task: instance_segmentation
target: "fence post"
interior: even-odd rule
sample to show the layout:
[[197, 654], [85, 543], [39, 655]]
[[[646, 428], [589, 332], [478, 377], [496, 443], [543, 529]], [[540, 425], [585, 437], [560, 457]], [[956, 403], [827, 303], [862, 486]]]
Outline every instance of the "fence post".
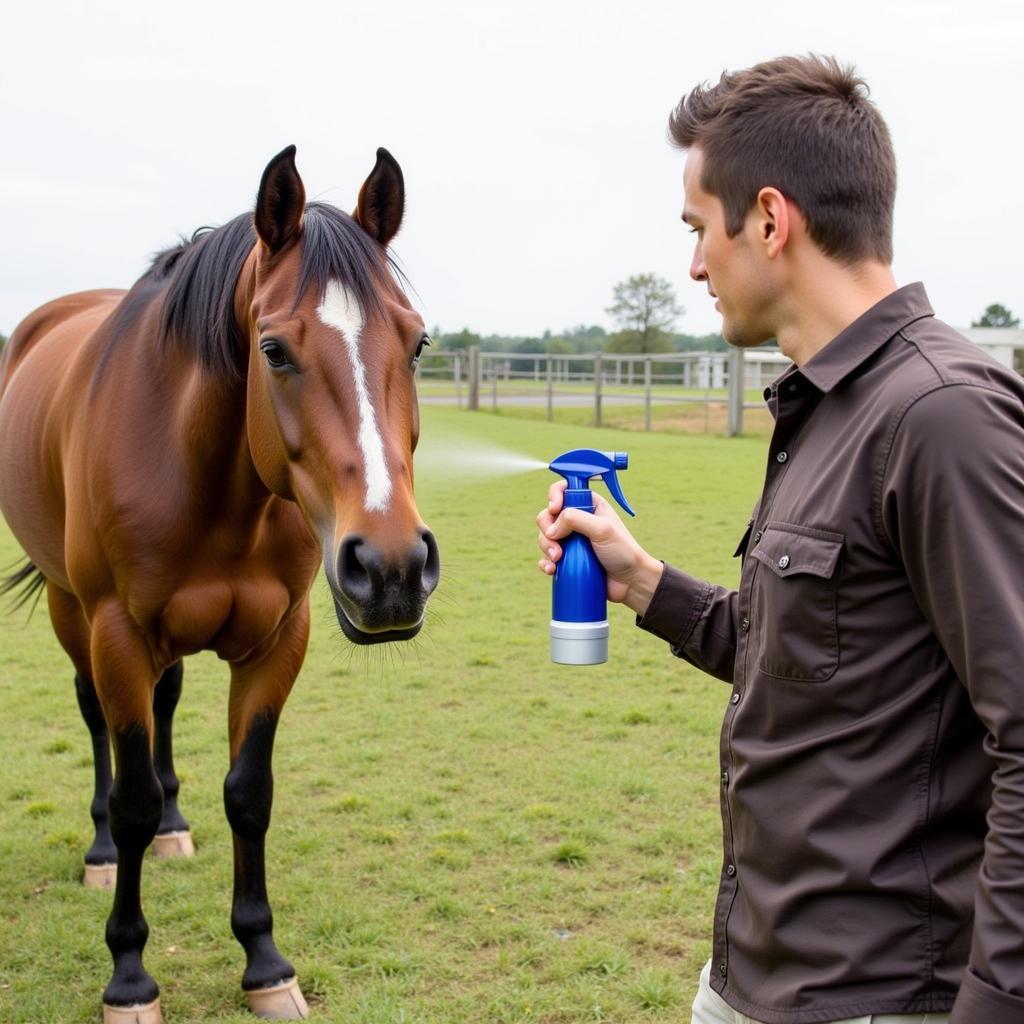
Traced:
[[461, 353], [454, 353], [453, 364], [453, 377], [456, 394], [457, 405], [458, 409], [462, 407], [462, 394]]
[[644, 360], [645, 414], [645, 430], [650, 431], [652, 427], [652, 362], [650, 356], [646, 356]]
[[550, 353], [547, 357], [546, 373], [547, 395], [547, 417], [548, 421], [553, 421], [553, 357]]
[[731, 347], [728, 356], [728, 437], [736, 436], [742, 433], [744, 396], [744, 350], [739, 347]]
[[594, 354], [595, 408], [595, 423], [598, 427], [602, 426], [602, 354], [599, 352]]
[[481, 368], [479, 346], [473, 345], [469, 347], [468, 390], [468, 401], [467, 406], [470, 411], [479, 411], [480, 376]]

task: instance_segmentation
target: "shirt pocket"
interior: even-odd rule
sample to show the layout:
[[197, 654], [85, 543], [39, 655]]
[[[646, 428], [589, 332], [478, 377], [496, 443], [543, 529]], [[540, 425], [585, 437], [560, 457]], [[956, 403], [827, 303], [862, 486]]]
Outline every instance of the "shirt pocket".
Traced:
[[753, 581], [752, 606], [756, 632], [759, 669], [767, 675], [789, 680], [824, 681], [834, 675], [839, 663], [839, 644], [837, 622], [837, 567], [845, 541], [843, 534], [782, 522], [768, 522], [750, 556], [762, 564]]

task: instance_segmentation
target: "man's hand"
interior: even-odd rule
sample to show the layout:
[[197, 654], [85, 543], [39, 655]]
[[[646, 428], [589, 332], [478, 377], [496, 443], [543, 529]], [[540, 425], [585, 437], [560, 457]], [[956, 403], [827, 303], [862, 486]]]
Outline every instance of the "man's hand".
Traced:
[[549, 491], [549, 505], [536, 516], [539, 531], [538, 544], [545, 556], [539, 560], [539, 568], [549, 576], [555, 573], [555, 563], [563, 556], [559, 541], [575, 531], [588, 538], [607, 575], [607, 596], [610, 601], [624, 604], [641, 616], [645, 613], [663, 572], [663, 563], [649, 555], [634, 539], [610, 504], [600, 494], [594, 493], [595, 513], [572, 508], [563, 510], [563, 496], [566, 485], [565, 480], [553, 483]]

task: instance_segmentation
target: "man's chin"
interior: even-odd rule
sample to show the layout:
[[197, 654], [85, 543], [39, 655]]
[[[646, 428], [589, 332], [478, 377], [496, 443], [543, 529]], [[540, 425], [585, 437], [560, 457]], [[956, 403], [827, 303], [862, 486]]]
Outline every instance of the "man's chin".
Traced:
[[747, 347], [750, 343], [746, 336], [746, 332], [734, 321], [727, 319], [723, 313], [721, 332], [723, 337], [728, 344], [737, 347]]
[[361, 645], [368, 645], [409, 640], [416, 636], [422, 627], [422, 619], [411, 627], [373, 631], [364, 631], [353, 624], [336, 598], [334, 602], [337, 619], [345, 636], [354, 643]]
[[772, 340], [773, 335], [767, 334], [762, 331], [753, 330], [741, 324], [728, 320], [723, 315], [721, 333], [724, 339], [729, 345], [739, 348], [753, 348]]

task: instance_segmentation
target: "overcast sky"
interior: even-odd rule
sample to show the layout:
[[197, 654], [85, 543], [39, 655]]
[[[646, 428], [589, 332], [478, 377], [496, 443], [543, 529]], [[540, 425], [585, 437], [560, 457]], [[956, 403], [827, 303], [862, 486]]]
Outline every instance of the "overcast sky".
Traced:
[[694, 83], [781, 53], [828, 52], [859, 66], [892, 130], [899, 166], [895, 270], [901, 283], [924, 279], [940, 317], [962, 326], [996, 300], [1023, 314], [1024, 5], [1017, 0], [894, 0], [839, 4], [793, 0], [674, 2], [575, 0], [428, 3], [414, 0], [295, 0], [291, 2], [41, 3], [10, 6], [4, 16], [0, 96], [3, 156], [0, 166], [0, 331], [7, 333], [35, 305], [66, 291], [131, 285], [153, 253], [200, 225], [221, 223], [250, 206], [268, 158], [292, 142], [308, 194], [350, 208], [381, 144], [402, 164], [407, 187], [407, 216], [394, 248], [416, 288], [415, 301], [430, 326], [521, 335], [585, 322], [611, 326], [605, 312], [615, 282], [648, 270], [672, 280], [687, 310], [676, 327], [691, 334], [717, 330], [720, 322], [704, 289], [687, 278], [692, 240], [680, 222], [682, 156], [666, 142], [667, 112]]

